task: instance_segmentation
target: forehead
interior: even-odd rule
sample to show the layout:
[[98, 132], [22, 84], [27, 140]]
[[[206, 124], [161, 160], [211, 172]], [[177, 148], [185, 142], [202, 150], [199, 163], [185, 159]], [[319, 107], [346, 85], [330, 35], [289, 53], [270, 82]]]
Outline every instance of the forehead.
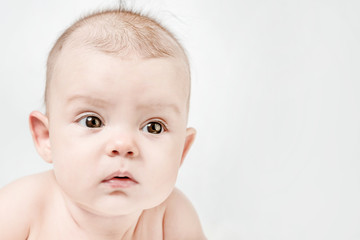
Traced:
[[135, 56], [126, 58], [107, 54], [90, 48], [82, 47], [68, 47], [63, 49], [54, 68], [54, 73], [51, 85], [49, 90], [50, 100], [54, 97], [62, 96], [67, 98], [71, 98], [75, 95], [86, 95], [100, 96], [105, 99], [117, 94], [127, 95], [129, 93], [145, 101], [158, 98], [161, 100], [168, 98], [168, 100], [173, 99], [180, 102], [186, 102], [189, 96], [189, 78], [183, 60], [171, 57], [161, 58], [139, 58]]

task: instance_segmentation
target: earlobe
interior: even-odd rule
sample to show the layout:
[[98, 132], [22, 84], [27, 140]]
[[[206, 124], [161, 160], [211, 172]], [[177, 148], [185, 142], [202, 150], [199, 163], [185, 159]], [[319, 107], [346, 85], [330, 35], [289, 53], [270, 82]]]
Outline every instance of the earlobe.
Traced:
[[184, 147], [182, 156], [181, 160], [181, 164], [182, 164], [185, 158], [193, 143], [195, 139], [196, 135], [196, 130], [193, 128], [187, 128], [186, 131], [186, 135]]
[[48, 117], [43, 114], [37, 111], [33, 111], [30, 115], [29, 117], [29, 121], [30, 129], [32, 136], [36, 149], [39, 154], [46, 162], [51, 163], [52, 163], [51, 154], [51, 149], [49, 136], [49, 132]]

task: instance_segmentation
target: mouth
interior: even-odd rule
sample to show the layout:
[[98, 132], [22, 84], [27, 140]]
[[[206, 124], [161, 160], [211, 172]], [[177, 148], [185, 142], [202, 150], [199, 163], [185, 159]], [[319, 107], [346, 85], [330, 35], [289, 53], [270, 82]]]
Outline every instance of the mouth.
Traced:
[[129, 172], [116, 171], [107, 177], [102, 181], [102, 183], [112, 188], [128, 188], [138, 184], [138, 183]]

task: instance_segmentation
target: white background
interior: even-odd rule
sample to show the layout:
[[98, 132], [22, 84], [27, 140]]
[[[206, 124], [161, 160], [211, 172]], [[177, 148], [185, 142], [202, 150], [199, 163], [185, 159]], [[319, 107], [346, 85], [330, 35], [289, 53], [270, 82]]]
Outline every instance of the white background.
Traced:
[[[138, 0], [136, 6], [154, 13], [176, 33], [188, 51], [192, 65], [193, 85], [190, 125], [198, 129], [197, 140], [181, 170], [177, 185], [189, 196], [198, 212], [208, 239], [284, 240], [321, 239], [331, 240], [360, 239], [360, 17], [360, 1], [342, 0], [225, 0], [221, 1], [211, 0]], [[0, 128], [0, 187], [19, 177], [45, 170], [51, 167], [43, 162], [33, 147], [27, 121], [28, 114], [34, 109], [43, 110], [43, 94], [46, 57], [52, 45], [61, 32], [75, 20], [92, 10], [114, 6], [115, 1], [107, 0], [17, 0], [0, 0]]]

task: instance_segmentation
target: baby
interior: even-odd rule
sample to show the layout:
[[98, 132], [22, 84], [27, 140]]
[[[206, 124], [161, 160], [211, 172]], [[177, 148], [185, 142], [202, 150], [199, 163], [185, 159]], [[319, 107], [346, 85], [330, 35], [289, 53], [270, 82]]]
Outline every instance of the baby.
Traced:
[[110, 10], [86, 16], [68, 28], [58, 40], [49, 54], [47, 68], [47, 81], [45, 93], [46, 115], [36, 111], [31, 113], [29, 119], [31, 132], [37, 151], [46, 162], [53, 164], [53, 170], [17, 180], [0, 190], [0, 240], [34, 240], [143, 239], [147, 240], [168, 239], [200, 240], [205, 238], [196, 212], [185, 196], [174, 187], [179, 169], [194, 140], [196, 132], [193, 128], [187, 128], [190, 88], [190, 74], [188, 61], [183, 49], [171, 33], [153, 19], [130, 11], [120, 10]]

